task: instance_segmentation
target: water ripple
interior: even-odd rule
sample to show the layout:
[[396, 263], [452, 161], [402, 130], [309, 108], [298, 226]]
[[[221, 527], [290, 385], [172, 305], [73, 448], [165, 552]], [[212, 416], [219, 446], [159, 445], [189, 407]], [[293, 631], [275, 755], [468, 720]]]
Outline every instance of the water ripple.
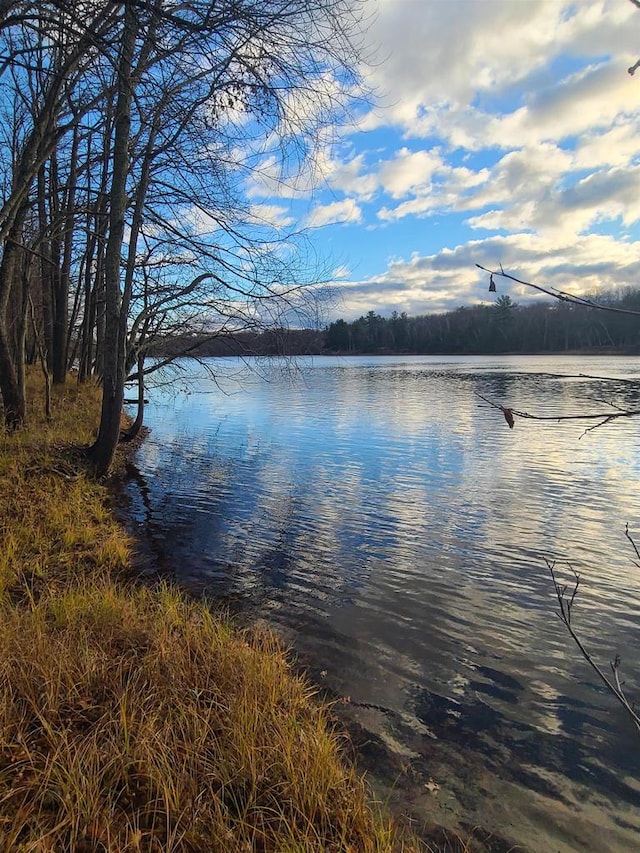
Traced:
[[397, 714], [412, 750], [433, 757], [434, 741], [515, 786], [568, 803], [591, 802], [590, 820], [636, 826], [624, 809], [637, 801], [640, 771], [637, 744], [605, 690], [595, 683], [555, 617], [553, 587], [544, 559], [555, 560], [559, 575], [572, 583], [571, 564], [583, 577], [574, 619], [593, 653], [605, 665], [618, 653], [631, 664], [625, 675], [629, 691], [635, 690], [633, 665], [640, 635], [640, 572], [634, 570], [624, 524], [640, 532], [637, 490], [640, 450], [634, 421], [621, 421], [586, 435], [576, 423], [517, 421], [513, 431], [474, 392], [521, 410], [560, 415], [592, 408], [605, 396], [623, 406], [638, 399], [636, 386], [574, 377], [578, 373], [640, 376], [640, 368], [630, 359], [314, 359], [293, 374], [262, 361], [256, 374], [230, 360], [211, 361], [219, 376], [219, 389], [197, 375], [188, 398], [151, 390], [148, 422], [152, 431], [137, 460], [145, 487], [129, 489], [138, 523], [162, 541], [163, 554], [183, 580], [244, 602], [293, 633], [297, 647], [329, 672], [328, 685], [365, 703]]

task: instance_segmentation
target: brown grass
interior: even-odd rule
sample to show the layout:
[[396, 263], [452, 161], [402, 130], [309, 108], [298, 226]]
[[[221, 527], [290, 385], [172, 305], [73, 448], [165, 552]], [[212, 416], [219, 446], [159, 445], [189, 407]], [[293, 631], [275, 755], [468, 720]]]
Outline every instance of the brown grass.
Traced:
[[381, 853], [414, 849], [372, 805], [363, 782], [342, 758], [341, 739], [331, 726], [328, 709], [315, 701], [308, 683], [293, 674], [283, 650], [270, 634], [239, 632], [207, 608], [169, 588], [148, 589], [126, 580], [130, 542], [111, 515], [107, 490], [89, 478], [72, 443], [89, 443], [98, 412], [98, 393], [91, 387], [78, 392], [72, 384], [54, 396], [54, 425], [48, 425], [32, 409], [29, 429], [13, 436], [0, 435], [0, 532], [3, 544], [0, 565], [0, 852], [133, 851], [320, 853]]
[[292, 675], [284, 654], [271, 637], [239, 634], [198, 605], [181, 598], [174, 590], [120, 590], [112, 585], [94, 585], [43, 598], [34, 608], [10, 611], [0, 628], [0, 681], [7, 686], [0, 705], [0, 795], [5, 849], [62, 850], [191, 850], [391, 850], [391, 835], [374, 824], [362, 783], [340, 759], [339, 739], [331, 730], [326, 711], [312, 701], [308, 685]]
[[[90, 477], [79, 448], [91, 442], [99, 411], [99, 390], [92, 384], [79, 388], [71, 378], [68, 387], [54, 388], [53, 401], [54, 421], [50, 424], [45, 421], [40, 406], [29, 405], [27, 429], [8, 435], [0, 429], [0, 533], [2, 543], [0, 554], [0, 602], [8, 597], [15, 601], [38, 594], [43, 584], [59, 586], [81, 576], [94, 576], [124, 570], [129, 559], [130, 540], [114, 519], [109, 507], [109, 492]], [[30, 400], [38, 400], [36, 377], [30, 376]]]

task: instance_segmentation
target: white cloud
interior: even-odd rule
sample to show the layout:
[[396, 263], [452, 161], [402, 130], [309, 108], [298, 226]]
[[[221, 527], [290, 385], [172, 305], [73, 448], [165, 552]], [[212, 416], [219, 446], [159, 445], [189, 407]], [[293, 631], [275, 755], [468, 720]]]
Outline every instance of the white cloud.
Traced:
[[552, 4], [555, 10], [541, 2], [482, 3], [475, 0], [460, 0], [456, 2], [408, 4], [386, 0], [379, 4], [379, 13], [369, 35], [380, 44], [379, 53], [385, 60], [376, 65], [372, 73], [373, 81], [381, 92], [389, 92], [390, 110], [396, 121], [409, 122], [415, 118], [421, 106], [448, 103], [470, 103], [478, 89], [491, 89], [507, 77], [506, 66], [512, 69], [507, 79], [513, 80], [530, 73], [530, 69], [545, 62], [543, 47], [556, 33], [562, 4]]
[[[578, 234], [594, 223], [619, 218], [628, 226], [640, 220], [638, 168], [628, 166], [609, 169], [593, 169], [589, 175], [584, 176], [584, 164], [589, 159], [593, 162], [599, 151], [604, 152], [604, 140], [593, 134], [590, 145], [575, 153], [547, 142], [508, 152], [491, 168], [478, 171], [444, 166], [433, 173], [439, 182], [413, 188], [416, 194], [394, 207], [386, 205], [379, 209], [378, 216], [382, 221], [396, 221], [408, 216], [422, 216], [451, 211], [485, 211], [468, 219], [471, 228], [547, 231], [560, 229], [564, 232]], [[625, 147], [631, 154], [631, 146], [626, 144], [626, 134], [617, 133], [615, 137], [625, 139]]]
[[331, 277], [335, 280], [348, 278], [351, 275], [351, 271], [348, 266], [344, 265], [339, 265], [333, 272]]
[[629, 169], [613, 169], [596, 172], [568, 186], [552, 186], [545, 192], [533, 186], [531, 195], [527, 195], [526, 188], [513, 198], [510, 204], [499, 210], [494, 209], [468, 220], [469, 225], [474, 228], [516, 230], [529, 229], [540, 234], [558, 233], [568, 237], [584, 233], [589, 228], [600, 223], [619, 219], [626, 227], [640, 220], [640, 166]]
[[634, 55], [637, 49], [636, 10], [619, 0], [574, 3], [567, 0], [508, 0], [504, 2], [480, 2], [476, 0], [452, 0], [448, 2], [400, 3], [395, 0], [383, 0], [369, 36], [378, 43], [380, 56], [385, 57], [371, 72], [372, 81], [385, 100], [386, 110], [368, 118], [369, 126], [391, 120], [412, 133], [424, 112], [441, 115], [448, 110], [456, 117], [471, 106], [478, 93], [496, 96], [513, 91], [516, 84], [525, 91], [540, 87], [540, 77], [552, 88], [555, 76], [543, 72], [557, 56], [568, 53], [575, 56], [597, 57], [610, 52], [620, 58], [621, 66], [626, 69], [625, 58]]
[[433, 194], [426, 194], [418, 196], [402, 203], [393, 208], [385, 206], [379, 209], [377, 215], [380, 220], [384, 222], [388, 222], [397, 221], [405, 217], [412, 216], [426, 216], [442, 208], [442, 199]]
[[[390, 262], [385, 272], [366, 281], [337, 284], [343, 299], [343, 318], [353, 319], [371, 309], [387, 315], [393, 310], [406, 311], [411, 315], [451, 310], [462, 305], [489, 301], [488, 276], [476, 267], [476, 262], [491, 268], [498, 268], [501, 263], [506, 271], [524, 280], [543, 285], [550, 284], [557, 288], [579, 294], [636, 286], [640, 269], [640, 242], [620, 242], [609, 236], [587, 235], [577, 240], [549, 239], [532, 234], [515, 234], [473, 241], [426, 256], [415, 254], [408, 260], [395, 259]], [[503, 281], [498, 285], [501, 292], [510, 294], [519, 301], [543, 298], [530, 288]]]
[[335, 191], [339, 191], [349, 195], [353, 195], [362, 200], [371, 199], [378, 186], [378, 181], [374, 173], [365, 173], [364, 154], [359, 154], [347, 160], [329, 159], [324, 163], [324, 171], [329, 186]]
[[[474, 267], [475, 260], [490, 265], [501, 262], [534, 279], [548, 275], [556, 286], [596, 289], [619, 281], [637, 286], [639, 247], [629, 236], [640, 219], [640, 80], [626, 71], [640, 54], [640, 12], [625, 0], [413, 0], [376, 0], [377, 11], [367, 39], [377, 48], [369, 79], [381, 98], [354, 129], [342, 128], [337, 146], [328, 138], [316, 140], [315, 168], [291, 179], [275, 156], [267, 158], [248, 189], [251, 199], [264, 201], [263, 214], [274, 221], [290, 216], [285, 199], [313, 204], [304, 223], [312, 227], [338, 222], [375, 230], [380, 239], [372, 254], [363, 249], [372, 232], [350, 228], [344, 255], [351, 269], [367, 264], [366, 281], [343, 283], [350, 317], [367, 310], [438, 311], [488, 296]], [[438, 238], [457, 246], [390, 262], [382, 272], [371, 275], [371, 256], [384, 267], [384, 234], [400, 238], [403, 251], [423, 245], [415, 220], [431, 216], [430, 247]], [[610, 230], [621, 222], [621, 239], [588, 232]], [[456, 239], [446, 237], [450, 214], [455, 214]], [[350, 271], [341, 267], [333, 276], [342, 282]], [[333, 250], [342, 251], [332, 230]], [[483, 230], [502, 233], [483, 238]]]
[[278, 229], [283, 229], [291, 225], [295, 222], [295, 218], [291, 214], [289, 208], [274, 204], [253, 204], [250, 209], [250, 220], [255, 224], [262, 226], [266, 226]]
[[542, 205], [537, 208], [533, 221], [540, 231], [546, 220], [555, 215], [559, 220], [564, 216], [577, 216], [583, 220], [581, 224], [577, 224], [571, 229], [571, 233], [575, 233], [593, 223], [620, 218], [625, 225], [629, 225], [640, 220], [640, 166], [629, 169], [613, 169], [592, 174], [573, 185], [550, 196], [548, 205]]
[[529, 145], [548, 141], [558, 141], [587, 132], [610, 127], [617, 121], [633, 121], [637, 128], [640, 111], [640, 89], [619, 65], [610, 62], [591, 67], [560, 82], [555, 86], [530, 98], [527, 105], [507, 115], [494, 117], [488, 125], [487, 139], [504, 146], [521, 145], [524, 139]]
[[490, 178], [490, 170], [482, 169], [476, 172], [465, 167], [453, 168], [442, 163], [442, 167], [433, 172], [434, 181], [415, 187], [415, 195], [393, 207], [386, 205], [378, 209], [377, 216], [383, 222], [397, 221], [410, 216], [421, 217], [456, 210], [472, 209], [482, 205], [482, 202], [474, 203], [473, 188], [485, 185]]
[[378, 178], [384, 190], [395, 199], [403, 198], [412, 190], [429, 184], [435, 172], [443, 169], [444, 164], [437, 150], [424, 150], [413, 152], [405, 147], [396, 153], [395, 159], [386, 161], [382, 163], [378, 173]]
[[319, 227], [325, 225], [336, 223], [359, 223], [362, 219], [362, 213], [361, 209], [353, 199], [343, 199], [345, 200], [336, 201], [323, 205], [318, 205], [313, 208], [308, 217], [306, 225], [310, 227]]
[[577, 143], [575, 153], [575, 164], [577, 168], [588, 169], [606, 165], [621, 166], [629, 164], [640, 154], [638, 121], [621, 124], [616, 124], [602, 131], [591, 131], [581, 136]]

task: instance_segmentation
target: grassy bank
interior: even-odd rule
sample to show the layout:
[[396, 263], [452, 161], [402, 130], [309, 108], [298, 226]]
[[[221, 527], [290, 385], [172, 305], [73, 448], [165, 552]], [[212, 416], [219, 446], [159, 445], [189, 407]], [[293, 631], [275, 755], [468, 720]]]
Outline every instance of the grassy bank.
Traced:
[[15, 435], [0, 434], [0, 684], [0, 851], [186, 851], [259, 851], [281, 853], [413, 850], [371, 806], [363, 782], [342, 759], [340, 736], [332, 730], [328, 710], [315, 702], [309, 685], [294, 673], [273, 636], [239, 631], [170, 588], [148, 589], [128, 579], [131, 543], [110, 512], [108, 491], [86, 474], [78, 447], [89, 442], [98, 419], [98, 389], [69, 387], [55, 390], [51, 425], [40, 415], [40, 397], [34, 376], [28, 429]]

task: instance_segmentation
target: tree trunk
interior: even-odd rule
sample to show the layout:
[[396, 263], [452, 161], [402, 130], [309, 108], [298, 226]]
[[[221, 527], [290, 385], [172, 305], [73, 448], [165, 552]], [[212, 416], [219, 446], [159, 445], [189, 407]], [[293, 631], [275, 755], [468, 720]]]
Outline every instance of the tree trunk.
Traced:
[[46, 201], [47, 183], [46, 179], [45, 164], [38, 171], [37, 187], [38, 195], [38, 211], [40, 238], [40, 264], [41, 298], [44, 342], [43, 347], [49, 372], [52, 368], [53, 338], [53, 315], [50, 248], [48, 232], [49, 228]]
[[18, 249], [16, 264], [16, 285], [15, 304], [16, 308], [15, 329], [15, 341], [14, 360], [16, 367], [20, 397], [26, 401], [26, 350], [28, 303], [30, 291], [30, 259], [26, 252]]
[[69, 301], [70, 277], [77, 176], [77, 163], [79, 139], [79, 130], [77, 124], [74, 130], [70, 158], [70, 169], [68, 182], [64, 198], [64, 236], [62, 248], [61, 265], [56, 278], [54, 329], [53, 384], [65, 384], [68, 364], [70, 330], [69, 325]]
[[57, 155], [55, 151], [51, 154], [49, 173], [50, 215], [51, 230], [49, 259], [51, 263], [50, 270], [50, 281], [52, 301], [52, 371], [54, 384], [63, 384], [66, 376], [66, 371], [63, 359], [64, 343], [66, 339], [67, 299], [64, 289], [61, 255], [62, 250], [59, 230], [61, 214], [60, 207]]
[[20, 245], [23, 225], [28, 207], [24, 203], [18, 212], [5, 242], [3, 255], [0, 265], [0, 390], [4, 407], [5, 426], [12, 431], [24, 425], [26, 414], [24, 388], [19, 378], [8, 320], [10, 298], [12, 294], [16, 296], [15, 289], [20, 283]]
[[145, 356], [143, 351], [139, 351], [137, 355], [137, 381], [138, 385], [137, 404], [137, 410], [136, 417], [132, 425], [122, 437], [122, 441], [131, 441], [139, 434], [143, 424], [144, 416], [144, 407], [145, 403], [144, 396], [145, 389], [144, 384], [144, 366]]
[[121, 291], [120, 268], [127, 202], [126, 186], [129, 165], [128, 146], [130, 136], [132, 92], [132, 67], [136, 33], [133, 0], [125, 0], [122, 44], [118, 67], [117, 96], [113, 150], [113, 170], [110, 194], [109, 233], [105, 256], [105, 328], [102, 408], [99, 433], [90, 453], [98, 477], [106, 475], [111, 466], [120, 435], [121, 418], [124, 395], [125, 369], [125, 341], [121, 331]]

